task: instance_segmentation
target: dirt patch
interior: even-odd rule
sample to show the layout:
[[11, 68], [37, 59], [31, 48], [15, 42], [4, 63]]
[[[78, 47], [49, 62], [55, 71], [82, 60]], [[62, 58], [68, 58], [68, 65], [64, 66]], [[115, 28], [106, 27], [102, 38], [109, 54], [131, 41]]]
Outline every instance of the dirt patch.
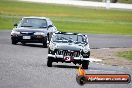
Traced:
[[110, 49], [91, 49], [91, 57], [99, 59], [102, 59], [102, 62], [98, 62], [100, 63], [112, 65], [117, 66], [117, 65], [120, 66], [128, 67], [132, 67], [132, 61], [122, 57], [120, 57], [116, 54], [118, 54], [118, 52], [128, 51], [132, 51], [132, 48], [112, 48]]

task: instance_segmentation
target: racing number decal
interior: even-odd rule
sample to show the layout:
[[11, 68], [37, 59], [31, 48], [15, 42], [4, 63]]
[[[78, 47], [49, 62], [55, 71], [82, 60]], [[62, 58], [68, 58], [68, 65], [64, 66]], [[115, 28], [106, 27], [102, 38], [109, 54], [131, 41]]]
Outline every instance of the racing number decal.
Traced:
[[71, 61], [71, 57], [69, 56], [65, 56], [64, 59], [66, 61]]

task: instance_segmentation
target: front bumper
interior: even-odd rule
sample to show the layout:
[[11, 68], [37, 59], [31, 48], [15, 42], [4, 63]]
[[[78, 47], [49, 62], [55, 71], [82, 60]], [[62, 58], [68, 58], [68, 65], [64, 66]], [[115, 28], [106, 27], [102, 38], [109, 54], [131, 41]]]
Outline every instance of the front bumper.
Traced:
[[[54, 58], [56, 60], [64, 61], [64, 56], [62, 55], [56, 55], [48, 54], [48, 57]], [[73, 61], [70, 62], [73, 62], [77, 60], [78, 61], [82, 61], [86, 60], [89, 61], [89, 58], [84, 58], [81, 56], [79, 57], [75, 57], [74, 56]]]
[[[47, 40], [46, 37], [47, 39], [47, 36], [35, 35], [11, 35], [11, 38], [12, 40], [16, 40], [18, 42], [26, 42], [31, 43], [29, 42], [33, 43], [31, 42], [36, 43], [43, 43], [44, 40]], [[24, 36], [28, 36], [30, 38], [28, 39], [24, 39]], [[46, 42], [47, 42], [48, 41], [46, 41]]]

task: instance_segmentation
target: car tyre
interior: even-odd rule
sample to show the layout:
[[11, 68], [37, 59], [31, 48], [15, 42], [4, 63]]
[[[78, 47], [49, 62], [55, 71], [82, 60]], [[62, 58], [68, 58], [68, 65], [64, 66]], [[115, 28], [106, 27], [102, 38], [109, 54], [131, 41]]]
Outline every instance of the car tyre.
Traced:
[[47, 39], [46, 37], [43, 41], [43, 47], [46, 48], [47, 48]]
[[12, 44], [16, 45], [18, 42], [16, 40], [12, 39]]
[[48, 67], [52, 67], [52, 62], [53, 62], [51, 57], [48, 57], [47, 64]]
[[21, 45], [26, 45], [26, 43], [24, 42], [20, 42], [23, 44]]
[[83, 61], [82, 64], [83, 69], [88, 69], [89, 61]]

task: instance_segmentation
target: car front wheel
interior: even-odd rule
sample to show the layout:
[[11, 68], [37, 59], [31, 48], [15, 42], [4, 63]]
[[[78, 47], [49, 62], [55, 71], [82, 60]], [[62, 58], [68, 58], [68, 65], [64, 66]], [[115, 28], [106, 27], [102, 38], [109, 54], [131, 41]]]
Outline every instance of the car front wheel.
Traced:
[[53, 62], [51, 57], [48, 57], [47, 64], [48, 67], [52, 67], [52, 62]]
[[19, 43], [15, 40], [13, 39], [11, 40], [12, 44], [15, 44]]
[[26, 42], [22, 42], [21, 41], [22, 45], [26, 45]]
[[83, 69], [88, 69], [89, 61], [83, 61], [82, 64]]
[[43, 47], [46, 48], [47, 48], [47, 38], [44, 38], [43, 43]]

